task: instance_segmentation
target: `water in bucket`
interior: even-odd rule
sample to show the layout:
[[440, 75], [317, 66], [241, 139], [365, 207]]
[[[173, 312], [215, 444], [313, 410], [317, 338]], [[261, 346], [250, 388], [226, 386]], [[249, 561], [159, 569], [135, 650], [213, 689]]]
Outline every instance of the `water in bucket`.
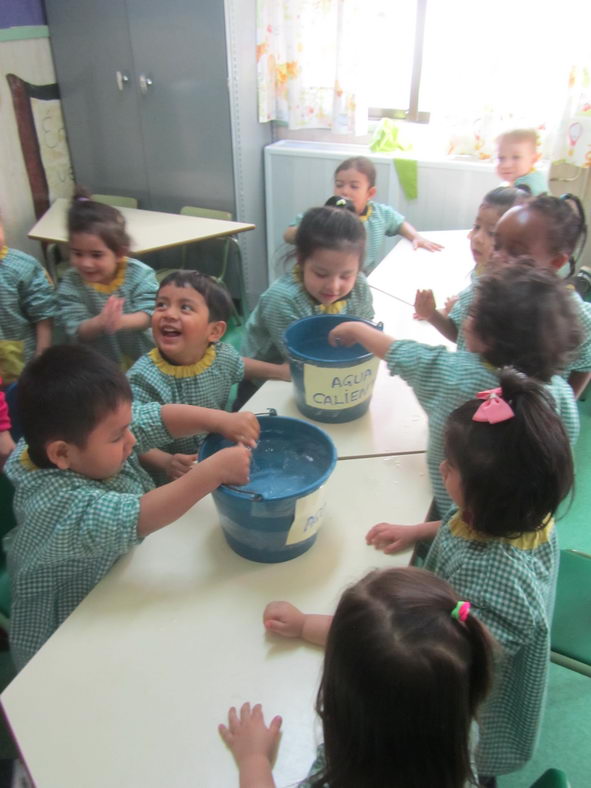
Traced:
[[379, 365], [379, 359], [358, 344], [348, 347], [343, 346], [333, 347], [328, 343], [328, 333], [340, 323], [348, 321], [360, 321], [376, 327], [369, 321], [345, 315], [315, 315], [295, 321], [284, 332], [283, 339], [288, 351], [291, 372], [298, 408], [306, 417], [322, 422], [347, 422], [363, 416], [368, 410]]
[[[250, 481], [241, 487], [221, 486], [213, 494], [226, 540], [235, 552], [248, 559], [263, 562], [279, 562], [289, 560], [306, 552], [315, 541], [324, 511], [324, 484], [334, 469], [337, 457], [336, 448], [327, 434], [319, 428], [300, 420], [275, 416], [259, 417], [261, 432], [258, 444], [252, 453]], [[201, 448], [200, 460], [232, 444], [220, 435], [208, 435]]]

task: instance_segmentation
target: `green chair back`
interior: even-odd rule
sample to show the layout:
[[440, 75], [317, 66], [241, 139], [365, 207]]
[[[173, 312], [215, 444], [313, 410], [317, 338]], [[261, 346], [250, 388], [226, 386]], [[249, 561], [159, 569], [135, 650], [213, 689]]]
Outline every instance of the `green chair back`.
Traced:
[[562, 550], [560, 554], [560, 562], [554, 613], [551, 632], [551, 661], [591, 677], [591, 556], [574, 550]]
[[97, 202], [113, 206], [113, 207], [136, 208], [138, 207], [138, 201], [136, 198], [132, 197], [116, 195], [96, 194], [92, 194], [92, 199]]
[[548, 769], [543, 775], [530, 786], [530, 788], [570, 788], [570, 784], [565, 773], [563, 771], [556, 769]]
[[183, 206], [180, 210], [179, 214], [201, 218], [206, 218], [230, 221], [233, 219], [231, 212], [221, 210], [211, 209], [193, 206]]

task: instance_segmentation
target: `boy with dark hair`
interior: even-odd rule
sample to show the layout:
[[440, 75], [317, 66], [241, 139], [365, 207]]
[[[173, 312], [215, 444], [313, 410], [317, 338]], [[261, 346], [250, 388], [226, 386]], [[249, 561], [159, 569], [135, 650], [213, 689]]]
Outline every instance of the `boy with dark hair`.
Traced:
[[[84, 346], [54, 346], [27, 365], [19, 381], [17, 399], [24, 435], [6, 464], [6, 473], [15, 487], [14, 507], [18, 525], [7, 538], [6, 546], [12, 596], [10, 640], [14, 663], [20, 669], [110, 569], [114, 562], [149, 534], [171, 523], [222, 483], [243, 484], [249, 479], [250, 451], [259, 434], [259, 424], [252, 413], [230, 413], [185, 405], [144, 404], [132, 406], [130, 385], [123, 374], [111, 360]], [[171, 438], [205, 431], [218, 432], [241, 445], [225, 449], [193, 467], [184, 477], [157, 489], [138, 461], [138, 452], [170, 442]]]

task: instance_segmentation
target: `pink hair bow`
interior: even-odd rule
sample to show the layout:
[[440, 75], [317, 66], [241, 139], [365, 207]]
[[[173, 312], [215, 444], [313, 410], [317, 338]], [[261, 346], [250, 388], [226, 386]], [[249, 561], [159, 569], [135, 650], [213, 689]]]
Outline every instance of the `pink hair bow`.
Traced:
[[474, 414], [472, 420], [478, 422], [487, 422], [491, 424], [499, 423], [510, 419], [514, 417], [514, 412], [510, 405], [502, 398], [502, 388], [495, 388], [477, 393], [476, 398], [484, 400]]

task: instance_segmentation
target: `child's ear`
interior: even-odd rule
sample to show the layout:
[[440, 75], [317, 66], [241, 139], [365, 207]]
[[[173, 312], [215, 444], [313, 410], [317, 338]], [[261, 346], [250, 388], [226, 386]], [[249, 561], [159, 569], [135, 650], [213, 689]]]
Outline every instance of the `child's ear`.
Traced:
[[555, 271], [559, 270], [569, 261], [569, 256], [566, 252], [562, 252], [555, 255], [550, 261], [550, 267]]
[[62, 440], [55, 440], [47, 442], [45, 449], [48, 459], [61, 470], [65, 470], [69, 469], [71, 464], [70, 449], [70, 444]]
[[129, 256], [129, 252], [130, 250], [128, 246], [126, 246], [121, 248], [118, 252], [116, 256], [118, 260], [122, 260], [127, 257]]
[[375, 196], [377, 192], [377, 187], [373, 186], [369, 188], [368, 193], [368, 199], [373, 199]]
[[208, 342], [214, 342], [219, 341], [225, 333], [227, 328], [227, 323], [224, 321], [216, 321], [209, 324]]

